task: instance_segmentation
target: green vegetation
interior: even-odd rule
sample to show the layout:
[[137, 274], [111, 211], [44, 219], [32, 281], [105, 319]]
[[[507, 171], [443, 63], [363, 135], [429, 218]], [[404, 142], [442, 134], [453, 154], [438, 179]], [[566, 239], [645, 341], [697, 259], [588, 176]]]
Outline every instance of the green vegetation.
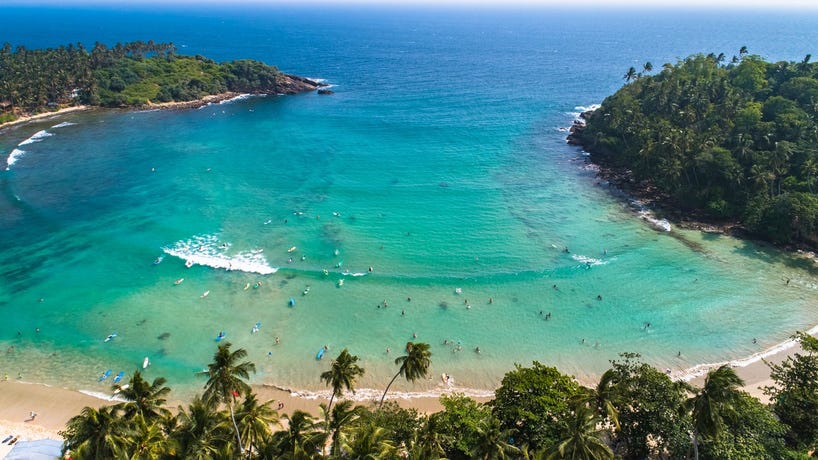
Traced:
[[587, 126], [573, 137], [590, 152], [593, 161], [630, 174], [637, 181], [651, 183], [667, 203], [677, 208], [717, 220], [741, 220], [749, 231], [775, 242], [818, 245], [818, 88], [818, 64], [811, 63], [809, 54], [800, 62], [767, 62], [741, 48], [738, 56], [726, 63], [724, 55], [694, 55], [674, 64], [666, 64], [656, 75], [648, 75], [654, 68], [648, 62], [641, 73], [631, 67], [624, 76], [626, 85], [604, 101], [600, 108], [587, 117]]
[[[69, 421], [65, 430], [66, 448], [75, 459], [403, 459], [565, 459], [588, 460], [619, 459], [805, 459], [818, 443], [818, 340], [804, 334], [796, 335], [805, 352], [771, 366], [774, 385], [764, 391], [773, 398], [769, 407], [739, 389], [742, 382], [728, 365], [710, 371], [701, 389], [671, 380], [666, 374], [640, 361], [638, 355], [626, 353], [605, 372], [596, 388], [584, 388], [571, 377], [534, 361], [532, 367], [517, 366], [505, 376], [492, 401], [484, 404], [459, 394], [441, 396], [442, 411], [428, 415], [401, 408], [391, 401], [355, 405], [347, 399], [330, 406], [322, 404], [319, 418], [299, 410], [282, 417], [270, 401], [259, 402], [246, 381], [255, 366], [244, 360], [244, 349], [232, 351], [229, 343], [220, 344], [206, 373], [208, 378], [203, 394], [172, 414], [163, 406], [169, 391], [161, 377], [148, 384], [137, 370], [127, 384], [113, 387], [126, 401], [110, 407], [87, 408]], [[320, 378], [330, 386], [332, 398], [342, 398], [344, 389], [354, 391], [355, 379], [365, 371], [357, 365], [358, 357], [344, 349]], [[428, 343], [412, 343], [403, 359], [398, 359], [404, 377], [425, 375], [431, 356]]]
[[51, 49], [29, 50], [22, 46], [13, 49], [7, 42], [0, 50], [0, 123], [13, 120], [19, 115], [39, 113], [61, 107], [81, 104], [109, 107], [123, 107], [140, 106], [151, 103], [195, 101], [205, 96], [232, 92], [278, 94], [315, 89], [315, 83], [280, 73], [276, 68], [256, 61], [240, 60], [220, 64], [200, 56], [186, 56], [177, 54], [174, 44], [137, 41], [108, 48], [99, 42], [89, 51], [80, 43]]

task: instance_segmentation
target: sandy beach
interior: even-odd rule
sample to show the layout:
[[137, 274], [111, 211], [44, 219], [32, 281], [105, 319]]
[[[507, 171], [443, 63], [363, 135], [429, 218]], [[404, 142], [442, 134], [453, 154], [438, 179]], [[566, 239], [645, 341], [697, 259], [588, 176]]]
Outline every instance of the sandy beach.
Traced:
[[21, 117], [16, 120], [0, 124], [0, 129], [28, 122], [62, 115], [68, 113], [79, 111], [90, 110], [89, 106], [80, 105], [82, 106], [73, 106], [60, 109], [56, 111]]
[[[68, 389], [39, 384], [11, 381], [0, 382], [0, 439], [10, 435], [19, 436], [19, 440], [60, 439], [58, 432], [63, 429], [68, 419], [80, 413], [85, 406], [98, 407], [114, 404], [115, 401], [103, 399]], [[802, 352], [801, 346], [778, 347], [776, 353], [767, 353], [763, 359], [756, 357], [745, 360], [746, 365], [740, 365], [741, 360], [733, 363], [736, 372], [745, 382], [744, 390], [765, 402], [769, 401], [760, 388], [772, 384], [766, 362], [779, 363], [795, 353]], [[296, 410], [302, 410], [316, 416], [320, 414], [320, 404], [329, 402], [327, 398], [313, 395], [305, 396], [269, 385], [255, 385], [254, 390], [262, 401], [273, 400], [284, 404], [281, 414], [291, 414]], [[387, 399], [397, 402], [401, 407], [417, 409], [420, 413], [433, 413], [443, 409], [437, 397], [424, 397], [408, 398], [394, 397]], [[703, 386], [705, 371], [711, 367], [699, 369], [698, 376], [689, 380], [694, 387]], [[174, 409], [185, 402], [171, 399], [166, 406]], [[5, 445], [0, 445], [0, 460], [11, 448]], [[485, 403], [491, 398], [474, 398]], [[31, 420], [31, 412], [38, 414]]]

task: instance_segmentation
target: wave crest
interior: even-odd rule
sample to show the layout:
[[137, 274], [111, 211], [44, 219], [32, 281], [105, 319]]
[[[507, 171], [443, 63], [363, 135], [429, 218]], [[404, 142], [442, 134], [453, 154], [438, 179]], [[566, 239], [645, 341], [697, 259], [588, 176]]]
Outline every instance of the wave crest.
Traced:
[[251, 250], [234, 253], [228, 253], [231, 245], [225, 242], [221, 242], [216, 235], [198, 235], [186, 240], [182, 240], [161, 249], [167, 254], [181, 259], [188, 263], [221, 269], [266, 275], [275, 273], [278, 268], [271, 267], [261, 252]]

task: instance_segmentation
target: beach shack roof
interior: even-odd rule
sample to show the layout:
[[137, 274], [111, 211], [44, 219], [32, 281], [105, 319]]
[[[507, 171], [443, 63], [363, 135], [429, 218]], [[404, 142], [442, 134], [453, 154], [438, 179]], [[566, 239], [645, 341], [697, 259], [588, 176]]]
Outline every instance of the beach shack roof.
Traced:
[[14, 447], [5, 458], [8, 460], [51, 460], [58, 459], [62, 457], [61, 453], [63, 442], [51, 439], [44, 439], [33, 441], [21, 441], [15, 444]]

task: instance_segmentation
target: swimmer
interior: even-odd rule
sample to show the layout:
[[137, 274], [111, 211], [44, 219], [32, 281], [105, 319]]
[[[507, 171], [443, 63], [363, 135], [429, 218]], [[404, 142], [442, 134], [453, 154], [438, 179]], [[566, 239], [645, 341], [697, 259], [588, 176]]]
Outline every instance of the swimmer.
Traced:
[[414, 339], [418, 338], [417, 337], [417, 335], [414, 331], [413, 334], [412, 333]]
[[598, 295], [597, 298], [598, 301], [601, 301], [602, 300], [602, 296], [600, 295]]
[[558, 290], [559, 289], [557, 285], [555, 284], [551, 287], [555, 290]]
[[471, 305], [467, 305], [466, 308], [470, 310], [471, 309]]
[[489, 302], [487, 303], [492, 304], [493, 304], [493, 298], [491, 297], [489, 297]]
[[405, 309], [402, 309], [401, 314], [401, 316], [405, 316]]
[[385, 351], [387, 355], [388, 354], [390, 353], [390, 348], [387, 346]]
[[368, 269], [368, 272], [371, 273], [373, 272], [373, 268], [371, 265]]
[[474, 351], [479, 354], [481, 351], [480, 352], [480, 348], [481, 347], [477, 346]]
[[755, 338], [753, 338], [753, 344], [757, 344], [757, 339]]
[[678, 351], [677, 356], [677, 357], [681, 357], [681, 351]]
[[277, 345], [280, 344], [280, 340], [278, 336], [276, 336], [274, 340], [275, 340], [275, 344]]
[[243, 289], [246, 290], [250, 288], [250, 283], [246, 283]]
[[551, 316], [551, 315], [550, 311], [549, 313], [547, 313], [545, 317], [547, 319], [545, 320], [550, 320]]

